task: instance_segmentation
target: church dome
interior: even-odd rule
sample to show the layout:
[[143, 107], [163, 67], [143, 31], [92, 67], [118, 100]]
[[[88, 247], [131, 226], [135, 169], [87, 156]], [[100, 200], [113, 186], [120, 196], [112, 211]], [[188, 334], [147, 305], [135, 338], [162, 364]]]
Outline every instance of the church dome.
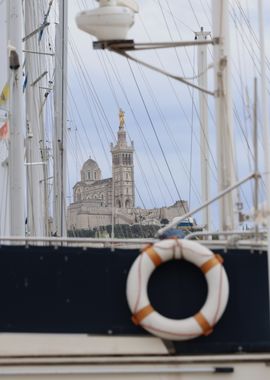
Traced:
[[83, 164], [81, 171], [81, 181], [86, 182], [93, 181], [91, 182], [96, 181], [101, 179], [101, 171], [97, 163], [97, 162], [90, 158]]

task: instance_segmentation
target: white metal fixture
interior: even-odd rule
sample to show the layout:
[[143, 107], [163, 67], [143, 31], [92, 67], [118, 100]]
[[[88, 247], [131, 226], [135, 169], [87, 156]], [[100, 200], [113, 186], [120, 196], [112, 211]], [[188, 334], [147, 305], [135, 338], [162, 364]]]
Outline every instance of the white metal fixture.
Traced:
[[138, 13], [138, 4], [133, 0], [99, 0], [99, 7], [95, 9], [81, 12], [77, 15], [76, 20], [77, 26], [82, 30], [94, 36], [99, 40], [121, 40], [125, 39], [129, 30], [134, 23], [134, 13]]

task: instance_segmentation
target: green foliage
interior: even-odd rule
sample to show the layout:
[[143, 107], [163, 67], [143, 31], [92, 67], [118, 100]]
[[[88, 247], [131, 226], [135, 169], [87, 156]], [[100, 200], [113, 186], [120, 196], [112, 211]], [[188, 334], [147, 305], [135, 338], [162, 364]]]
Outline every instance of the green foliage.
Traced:
[[161, 219], [160, 223], [163, 225], [167, 225], [169, 222], [170, 221], [166, 218], [162, 218], [164, 219]]
[[95, 231], [93, 230], [87, 229], [89, 230], [83, 229], [77, 229], [75, 230], [68, 230], [67, 232], [67, 236], [72, 238], [73, 237], [85, 238], [88, 237], [94, 238], [95, 236]]
[[[153, 238], [160, 227], [155, 225], [144, 225], [136, 224], [132, 225], [124, 224], [116, 224], [114, 228], [114, 234], [115, 238]], [[112, 232], [112, 228], [112, 225], [102, 226], [98, 228], [91, 229], [85, 230], [87, 229], [68, 230], [68, 237], [79, 237], [84, 238], [88, 237], [95, 238], [93, 237], [99, 238], [106, 237], [110, 237]]]

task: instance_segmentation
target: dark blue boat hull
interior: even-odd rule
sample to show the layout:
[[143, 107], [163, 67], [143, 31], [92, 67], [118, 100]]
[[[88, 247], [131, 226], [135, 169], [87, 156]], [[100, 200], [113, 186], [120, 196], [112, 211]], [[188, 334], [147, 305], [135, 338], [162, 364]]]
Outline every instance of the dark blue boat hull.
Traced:
[[[0, 246], [0, 332], [59, 333], [82, 333], [98, 335], [128, 335], [135, 336], [147, 334], [143, 329], [132, 324], [126, 298], [126, 280], [130, 267], [139, 253], [139, 250], [129, 250], [89, 249], [61, 247], [40, 247]], [[211, 335], [185, 342], [173, 342], [175, 353], [187, 354], [249, 352], [270, 352], [270, 326], [267, 263], [267, 253], [252, 252], [245, 250], [230, 250], [226, 253], [219, 251], [225, 259], [224, 265], [228, 275], [230, 287], [230, 297], [225, 313]], [[153, 307], [169, 318], [184, 318], [196, 313], [205, 301], [207, 289], [204, 277], [198, 269], [189, 263], [182, 261], [171, 261], [157, 268], [149, 282], [149, 294]]]

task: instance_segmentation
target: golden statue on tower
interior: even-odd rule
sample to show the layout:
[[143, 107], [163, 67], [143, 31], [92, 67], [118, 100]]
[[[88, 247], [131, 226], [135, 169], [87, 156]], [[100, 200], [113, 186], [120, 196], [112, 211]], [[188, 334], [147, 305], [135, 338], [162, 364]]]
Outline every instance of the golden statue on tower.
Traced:
[[125, 114], [123, 110], [121, 109], [120, 108], [119, 115], [119, 125], [120, 129], [123, 129], [125, 124]]

